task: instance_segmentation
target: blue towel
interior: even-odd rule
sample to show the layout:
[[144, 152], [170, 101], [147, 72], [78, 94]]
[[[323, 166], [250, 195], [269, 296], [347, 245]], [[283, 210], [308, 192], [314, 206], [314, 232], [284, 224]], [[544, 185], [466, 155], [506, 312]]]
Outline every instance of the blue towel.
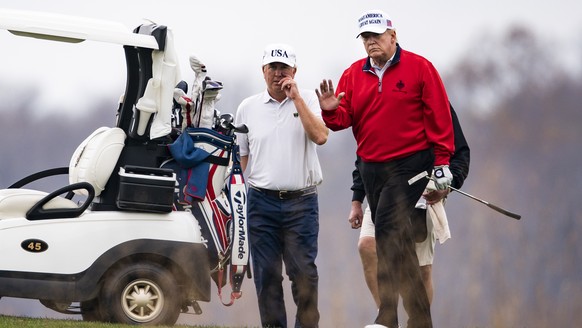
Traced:
[[208, 181], [209, 169], [210, 164], [204, 160], [211, 154], [203, 149], [195, 147], [192, 139], [188, 133], [182, 133], [174, 142], [168, 146], [172, 155], [183, 171], [179, 175], [187, 174], [187, 181], [184, 190], [184, 201], [190, 204], [195, 200], [204, 200]]

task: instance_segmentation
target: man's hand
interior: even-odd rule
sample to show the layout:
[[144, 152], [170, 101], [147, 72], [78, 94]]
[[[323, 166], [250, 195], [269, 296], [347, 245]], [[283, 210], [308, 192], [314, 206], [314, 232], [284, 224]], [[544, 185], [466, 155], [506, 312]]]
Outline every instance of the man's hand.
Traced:
[[288, 76], [285, 76], [280, 82], [281, 88], [289, 99], [293, 100], [300, 95], [299, 92], [297, 85], [295, 81], [292, 77]]
[[429, 205], [433, 205], [444, 199], [450, 192], [450, 189], [445, 189], [443, 190], [428, 190], [423, 193], [423, 197], [425, 198], [427, 204]]
[[363, 219], [363, 217], [362, 202], [358, 201], [352, 201], [351, 208], [351, 209], [348, 220], [351, 225], [352, 229], [357, 229], [361, 227]]
[[316, 89], [315, 91], [317, 95], [321, 109], [330, 111], [332, 110], [336, 110], [339, 106], [341, 100], [345, 94], [344, 92], [340, 93], [336, 98], [335, 94], [333, 84], [331, 80], [323, 80], [320, 84], [320, 90]]
[[439, 166], [434, 167], [434, 180], [437, 190], [445, 190], [449, 188], [452, 182], [453, 177], [448, 165], [443, 165]]

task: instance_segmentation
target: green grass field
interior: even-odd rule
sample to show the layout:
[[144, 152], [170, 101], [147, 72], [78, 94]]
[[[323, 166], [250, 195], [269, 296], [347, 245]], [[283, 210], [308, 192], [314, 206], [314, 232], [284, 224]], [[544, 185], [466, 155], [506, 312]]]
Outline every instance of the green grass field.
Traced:
[[[106, 323], [86, 322], [75, 320], [61, 320], [42, 318], [37, 318], [17, 317], [0, 315], [0, 327], [37, 328], [41, 327], [44, 328], [123, 328], [136, 327], [128, 325]], [[198, 326], [176, 325], [172, 327], [206, 328], [225, 328], [222, 326]], [[155, 326], [161, 328], [168, 328], [171, 326]], [[235, 327], [238, 328], [251, 328], [249, 327]]]

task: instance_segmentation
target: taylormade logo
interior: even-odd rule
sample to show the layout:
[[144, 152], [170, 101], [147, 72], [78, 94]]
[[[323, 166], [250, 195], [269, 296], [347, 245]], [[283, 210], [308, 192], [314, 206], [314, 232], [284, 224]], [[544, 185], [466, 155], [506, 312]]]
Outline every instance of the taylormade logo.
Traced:
[[239, 259], [243, 259], [246, 252], [245, 246], [246, 240], [246, 215], [245, 211], [246, 203], [246, 199], [245, 194], [239, 191], [235, 194], [234, 201], [236, 204], [236, 220], [238, 227], [238, 236], [239, 234], [238, 243], [238, 255], [237, 255]]

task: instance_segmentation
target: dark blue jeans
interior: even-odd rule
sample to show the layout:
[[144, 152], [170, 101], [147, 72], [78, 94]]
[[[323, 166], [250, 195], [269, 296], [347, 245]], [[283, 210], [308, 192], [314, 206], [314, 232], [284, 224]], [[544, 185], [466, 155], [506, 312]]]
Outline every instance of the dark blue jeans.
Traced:
[[308, 328], [318, 327], [319, 318], [318, 305], [318, 273], [315, 261], [317, 254], [319, 225], [318, 212], [318, 198], [317, 193], [298, 198], [282, 200], [262, 193], [249, 187], [248, 200], [248, 221], [249, 225], [252, 263], [262, 327], [287, 327], [287, 322], [282, 283], [283, 279], [282, 272], [283, 262], [290, 281], [293, 298], [297, 308], [295, 327]]
[[404, 306], [409, 316], [408, 328], [431, 328], [432, 324], [429, 301], [421, 277], [418, 259], [415, 252], [415, 245], [410, 217], [429, 180], [424, 178], [409, 186], [408, 180], [423, 171], [429, 172], [433, 169], [434, 154], [429, 150], [419, 152], [408, 157], [384, 163], [372, 163], [360, 162], [359, 168], [374, 222], [378, 262], [378, 284], [380, 303], [379, 312], [375, 322], [389, 327], [398, 327], [397, 307], [399, 294], [402, 296]]

